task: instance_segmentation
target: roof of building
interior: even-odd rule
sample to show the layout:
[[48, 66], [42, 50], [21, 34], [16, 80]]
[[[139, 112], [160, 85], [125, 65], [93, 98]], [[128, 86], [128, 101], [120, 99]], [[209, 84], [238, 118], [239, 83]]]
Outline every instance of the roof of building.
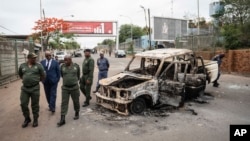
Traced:
[[0, 35], [0, 37], [4, 38], [15, 39], [21, 39], [25, 40], [29, 38], [28, 37], [31, 35]]
[[165, 59], [170, 57], [177, 56], [190, 53], [193, 53], [193, 51], [188, 49], [179, 49], [173, 48], [170, 48], [166, 49], [159, 49], [147, 51], [139, 53], [138, 53], [134, 56], [139, 57], [151, 58], [156, 59]]

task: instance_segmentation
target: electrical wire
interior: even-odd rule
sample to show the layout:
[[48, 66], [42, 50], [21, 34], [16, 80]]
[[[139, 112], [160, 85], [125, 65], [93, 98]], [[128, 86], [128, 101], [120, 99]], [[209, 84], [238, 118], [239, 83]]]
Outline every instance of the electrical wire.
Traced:
[[13, 33], [18, 34], [18, 33], [11, 30], [1, 25], [0, 26], [0, 27], [8, 31]]

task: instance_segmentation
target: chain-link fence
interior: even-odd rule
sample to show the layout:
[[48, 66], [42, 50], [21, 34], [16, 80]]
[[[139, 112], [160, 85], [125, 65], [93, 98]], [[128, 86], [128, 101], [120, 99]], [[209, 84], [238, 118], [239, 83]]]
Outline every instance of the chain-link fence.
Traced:
[[187, 36], [176, 38], [176, 48], [185, 48], [190, 49], [194, 51], [216, 51], [216, 49], [220, 49], [220, 46], [219, 48], [217, 43], [216, 45], [215, 37], [212, 35], [197, 35], [193, 36]]
[[134, 39], [131, 44], [131, 42], [124, 42], [119, 44], [119, 49], [124, 50], [128, 52], [129, 52], [131, 45], [132, 43], [133, 47], [134, 52], [139, 52], [143, 50], [144, 49], [143, 46], [143, 42], [144, 44], [143, 39]]
[[0, 40], [0, 87], [8, 83], [17, 79], [18, 79], [18, 67], [27, 60], [24, 54], [23, 53], [24, 49], [31, 51], [34, 51], [34, 46], [33, 42], [24, 41], [18, 40]]

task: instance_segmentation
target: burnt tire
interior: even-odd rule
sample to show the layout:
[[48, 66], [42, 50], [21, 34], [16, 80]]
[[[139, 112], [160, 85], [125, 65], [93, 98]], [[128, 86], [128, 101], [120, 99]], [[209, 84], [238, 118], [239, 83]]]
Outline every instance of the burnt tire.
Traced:
[[146, 103], [144, 99], [142, 98], [138, 98], [134, 100], [133, 101], [130, 105], [130, 112], [133, 114], [139, 114], [143, 113], [146, 109], [147, 105], [146, 107]]

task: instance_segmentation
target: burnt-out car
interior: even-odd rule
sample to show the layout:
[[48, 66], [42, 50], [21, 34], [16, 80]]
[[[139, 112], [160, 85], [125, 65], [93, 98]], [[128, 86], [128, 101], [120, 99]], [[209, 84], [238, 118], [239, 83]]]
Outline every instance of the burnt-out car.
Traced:
[[142, 52], [135, 55], [123, 72], [111, 77], [99, 81], [101, 87], [100, 92], [96, 92], [97, 104], [109, 109], [116, 111], [121, 114], [126, 115], [130, 113], [140, 114], [149, 106], [154, 106], [157, 104], [165, 104], [177, 107], [182, 106], [185, 100], [196, 97], [203, 94], [206, 87], [207, 81], [211, 82], [215, 80], [218, 74], [218, 65], [215, 61], [205, 60], [201, 57], [195, 55], [191, 50], [185, 49], [178, 49], [171, 48], [167, 49], [160, 49]]

